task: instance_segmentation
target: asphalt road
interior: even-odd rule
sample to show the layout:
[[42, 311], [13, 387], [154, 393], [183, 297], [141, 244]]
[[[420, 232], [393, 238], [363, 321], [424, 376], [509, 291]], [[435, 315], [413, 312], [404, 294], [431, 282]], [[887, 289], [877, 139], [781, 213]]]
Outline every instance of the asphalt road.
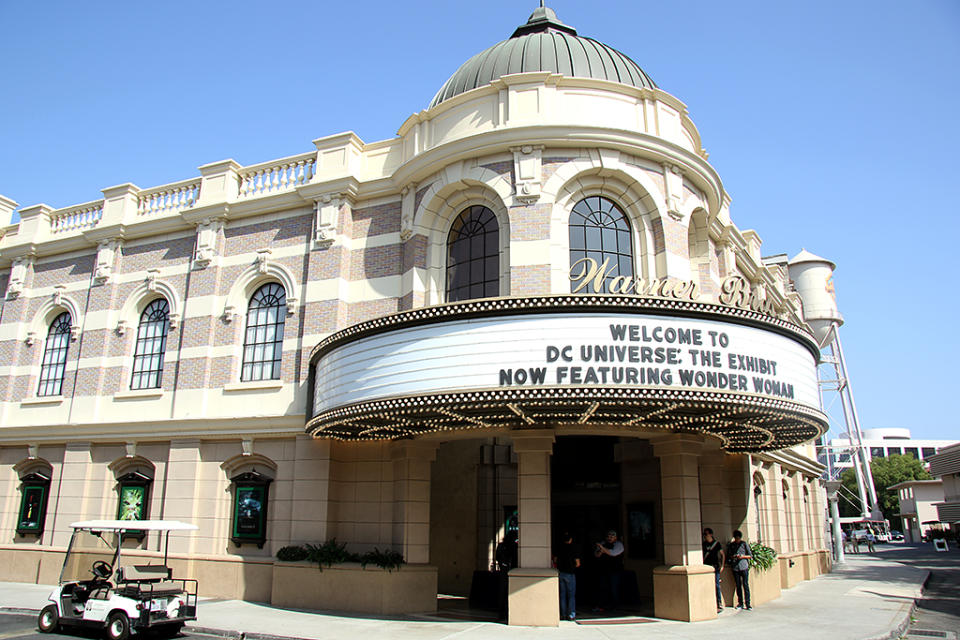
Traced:
[[[930, 544], [890, 544], [877, 546], [877, 551], [886, 557], [902, 563], [930, 570], [931, 574], [922, 599], [918, 601], [912, 623], [906, 637], [910, 638], [919, 637], [934, 638], [938, 636], [923, 634], [922, 631], [942, 631], [960, 635], [960, 550], [951, 547], [949, 552], [935, 552]], [[959, 636], [947, 635], [946, 640]]]
[[[37, 629], [37, 615], [8, 614], [0, 614], [0, 640], [103, 640], [105, 636], [102, 630], [72, 626], [57, 633], [41, 634]], [[189, 637], [210, 639], [208, 636], [181, 633], [176, 639], [185, 640]], [[139, 638], [151, 638], [154, 636], [146, 636], [134, 634], [132, 640]]]

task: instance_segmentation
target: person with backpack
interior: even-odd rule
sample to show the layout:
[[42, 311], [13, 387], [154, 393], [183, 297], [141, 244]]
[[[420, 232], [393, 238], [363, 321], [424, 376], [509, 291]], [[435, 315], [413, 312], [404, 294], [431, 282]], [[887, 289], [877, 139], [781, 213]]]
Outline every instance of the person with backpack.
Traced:
[[723, 603], [721, 589], [721, 571], [725, 563], [725, 553], [720, 542], [715, 539], [711, 528], [704, 528], [703, 533], [703, 560], [705, 564], [714, 568], [715, 578], [717, 609], [717, 613], [721, 613], [723, 609]]
[[727, 558], [733, 572], [738, 603], [736, 609], [752, 610], [749, 587], [749, 569], [752, 553], [749, 544], [742, 539], [742, 532], [738, 530], [733, 530], [733, 540], [728, 544], [727, 553]]

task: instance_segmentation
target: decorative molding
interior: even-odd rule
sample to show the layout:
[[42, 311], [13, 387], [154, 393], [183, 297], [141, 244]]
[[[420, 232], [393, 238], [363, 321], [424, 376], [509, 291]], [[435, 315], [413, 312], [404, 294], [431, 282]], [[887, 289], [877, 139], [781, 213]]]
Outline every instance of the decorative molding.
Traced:
[[52, 295], [52, 306], [55, 308], [61, 307], [65, 308], [69, 311], [71, 320], [70, 333], [70, 339], [72, 343], [79, 339], [80, 332], [80, 326], [78, 323], [78, 316], [75, 303], [69, 298], [64, 295], [66, 289], [65, 285], [59, 284], [54, 286], [54, 292]]
[[94, 285], [103, 285], [107, 283], [112, 275], [116, 260], [117, 250], [122, 246], [120, 240], [115, 238], [99, 241], [97, 251], [93, 281]]
[[257, 270], [260, 274], [266, 274], [268, 271], [269, 258], [272, 253], [272, 250], [268, 248], [257, 250], [256, 254], [255, 262]]
[[522, 203], [531, 204], [539, 200], [542, 187], [541, 178], [542, 152], [544, 148], [542, 145], [525, 145], [509, 148], [514, 157], [513, 173], [514, 179], [514, 191], [515, 199]]
[[23, 292], [25, 284], [28, 268], [32, 267], [34, 260], [33, 254], [12, 259], [11, 270], [6, 293], [7, 298], [12, 300], [17, 298]]
[[349, 206], [350, 202], [348, 194], [336, 192], [323, 194], [314, 200], [314, 235], [313, 239], [314, 249], [326, 249], [335, 242], [341, 208], [345, 205]]
[[405, 242], [412, 236], [415, 216], [416, 193], [417, 183], [410, 183], [403, 187], [401, 191], [401, 225], [400, 236], [401, 240]]
[[676, 221], [682, 221], [684, 217], [682, 210], [683, 180], [683, 172], [682, 168], [674, 164], [664, 163], [663, 168], [665, 191], [664, 198], [667, 214]]
[[221, 231], [223, 227], [223, 218], [206, 218], [197, 224], [197, 235], [195, 252], [193, 266], [196, 269], [202, 269], [206, 267], [219, 256], [217, 249], [217, 242]]

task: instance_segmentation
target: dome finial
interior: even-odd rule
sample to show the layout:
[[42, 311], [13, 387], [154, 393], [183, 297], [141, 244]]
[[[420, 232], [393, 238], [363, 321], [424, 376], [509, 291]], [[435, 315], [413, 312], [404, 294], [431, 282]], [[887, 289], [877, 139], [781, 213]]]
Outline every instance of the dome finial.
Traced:
[[540, 0], [539, 6], [530, 16], [526, 24], [522, 25], [516, 29], [512, 36], [517, 37], [532, 33], [540, 32], [557, 31], [568, 33], [572, 35], [576, 35], [576, 29], [563, 23], [557, 16], [553, 9], [545, 6], [544, 0]]

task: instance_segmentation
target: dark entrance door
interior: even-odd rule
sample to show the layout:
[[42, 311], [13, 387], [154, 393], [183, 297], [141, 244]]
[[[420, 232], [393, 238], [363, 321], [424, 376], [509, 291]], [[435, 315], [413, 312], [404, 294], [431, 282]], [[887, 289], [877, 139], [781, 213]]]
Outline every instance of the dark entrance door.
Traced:
[[[599, 436], [562, 436], [557, 438], [551, 460], [552, 504], [552, 532], [555, 545], [564, 532], [570, 532], [581, 553], [582, 567], [577, 573], [577, 609], [592, 608], [610, 598], [593, 552], [595, 544], [604, 540], [608, 530], [616, 530], [623, 542], [624, 528], [621, 488], [621, 464], [615, 460], [615, 448], [620, 438]], [[636, 589], [627, 580], [620, 596], [625, 604], [635, 599]]]

